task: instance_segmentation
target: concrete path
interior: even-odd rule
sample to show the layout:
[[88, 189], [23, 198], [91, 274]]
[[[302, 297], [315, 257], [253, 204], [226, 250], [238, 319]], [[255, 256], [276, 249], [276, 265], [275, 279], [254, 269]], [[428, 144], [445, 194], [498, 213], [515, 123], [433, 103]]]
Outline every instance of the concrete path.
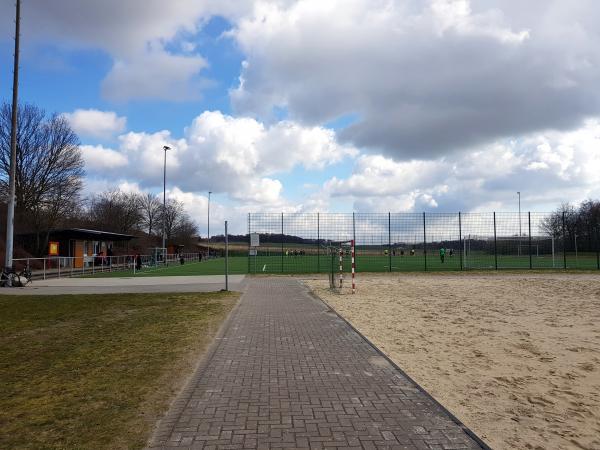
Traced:
[[[224, 275], [186, 276], [158, 276], [152, 277], [147, 275], [142, 277], [132, 277], [82, 278], [66, 278], [46, 280], [35, 280], [24, 288], [0, 288], [0, 295], [6, 294], [11, 295], [49, 295], [72, 294], [117, 293], [147, 293], [170, 292], [204, 292], [217, 291], [224, 288]], [[244, 275], [229, 275], [229, 290], [238, 290], [245, 277]]]
[[189, 384], [160, 423], [149, 448], [182, 449], [292, 448], [296, 449], [323, 448], [471, 449], [480, 447], [447, 413], [396, 369], [347, 324], [321, 302], [311, 297], [305, 287], [293, 278], [250, 278], [240, 304], [231, 315], [223, 333]]

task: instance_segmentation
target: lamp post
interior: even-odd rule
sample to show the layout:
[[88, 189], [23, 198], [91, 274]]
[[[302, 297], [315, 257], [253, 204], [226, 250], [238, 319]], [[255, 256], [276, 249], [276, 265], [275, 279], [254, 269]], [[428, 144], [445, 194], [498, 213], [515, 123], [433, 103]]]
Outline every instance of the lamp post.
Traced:
[[518, 193], [517, 191], [518, 197], [519, 225], [519, 238], [518, 251], [518, 255], [521, 256], [521, 238], [522, 234], [521, 221], [521, 194], [519, 190]]
[[[162, 244], [162, 251], [166, 253], [165, 249], [166, 247], [166, 218], [167, 220], [166, 209], [166, 159], [167, 151], [171, 149], [170, 146], [163, 146], [164, 154], [164, 160], [163, 183], [163, 221]], [[163, 254], [163, 260], [167, 256]]]
[[7, 212], [6, 246], [5, 255], [5, 269], [10, 270], [13, 266], [13, 247], [14, 225], [14, 217], [16, 186], [16, 163], [17, 129], [18, 89], [19, 59], [20, 27], [20, 0], [16, 0], [15, 40], [14, 56], [12, 106], [11, 129], [11, 140], [10, 145], [11, 151], [10, 155], [9, 188], [9, 198]]
[[210, 190], [208, 193], [208, 201], [207, 222], [207, 252], [208, 250], [207, 258], [211, 257], [210, 256], [210, 198], [212, 193]]

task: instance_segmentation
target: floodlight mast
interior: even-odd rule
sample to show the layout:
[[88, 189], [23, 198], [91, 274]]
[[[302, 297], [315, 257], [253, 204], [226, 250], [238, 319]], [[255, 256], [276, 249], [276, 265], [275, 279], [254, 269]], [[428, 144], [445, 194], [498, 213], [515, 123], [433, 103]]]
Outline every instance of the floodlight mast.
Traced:
[[[13, 258], [14, 216], [16, 189], [16, 148], [18, 98], [19, 55], [20, 33], [20, 0], [16, 0], [15, 40], [14, 55], [13, 82], [12, 112], [11, 125], [11, 149], [9, 179], [9, 198], [7, 214], [6, 248], [5, 253], [5, 269], [12, 269], [13, 265]], [[10, 277], [8, 281], [10, 284]]]
[[210, 190], [208, 193], [207, 218], [207, 258], [210, 258], [210, 201], [212, 192]]
[[[163, 221], [162, 244], [163, 253], [166, 246], [166, 221], [167, 217], [166, 210], [166, 157], [167, 151], [171, 149], [168, 145], [163, 146], [164, 154], [164, 161], [163, 184]], [[166, 255], [163, 255], [163, 261], [166, 257]]]

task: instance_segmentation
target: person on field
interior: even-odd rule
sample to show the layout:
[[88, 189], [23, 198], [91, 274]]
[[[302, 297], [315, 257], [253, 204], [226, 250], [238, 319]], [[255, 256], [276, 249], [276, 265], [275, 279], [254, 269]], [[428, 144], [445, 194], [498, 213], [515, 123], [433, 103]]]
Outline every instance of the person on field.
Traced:
[[453, 249], [449, 249], [449, 256], [452, 257], [453, 257]]
[[445, 255], [446, 251], [444, 247], [441, 247], [439, 251], [439, 252], [441, 263], [444, 263]]
[[136, 270], [141, 270], [142, 266], [142, 259], [140, 254], [138, 252], [135, 256], [135, 257]]
[[410, 251], [410, 256], [414, 256], [415, 254], [415, 250], [413, 247]]

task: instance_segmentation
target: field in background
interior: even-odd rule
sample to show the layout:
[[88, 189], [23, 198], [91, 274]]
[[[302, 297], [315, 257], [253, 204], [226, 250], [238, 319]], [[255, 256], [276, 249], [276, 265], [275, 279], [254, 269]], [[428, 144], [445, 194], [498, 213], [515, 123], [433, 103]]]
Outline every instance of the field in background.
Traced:
[[237, 294], [225, 293], [205, 294], [154, 294], [94, 295], [39, 297], [32, 296], [0, 297], [0, 439], [0, 449], [32, 448], [61, 449], [65, 448], [126, 449], [144, 447], [152, 428], [187, 375], [191, 373], [199, 355], [212, 340], [221, 323], [237, 300]]
[[600, 278], [594, 274], [510, 274], [481, 273], [448, 273], [443, 275], [411, 274], [362, 274], [357, 279], [357, 294], [340, 295], [330, 292], [326, 277], [307, 279], [306, 283], [373, 342], [431, 394], [495, 449], [585, 449], [600, 448], [600, 330]]
[[[460, 271], [462, 266], [463, 270], [494, 270], [497, 264], [498, 269], [529, 270], [530, 262], [529, 256], [508, 256], [498, 255], [497, 262], [493, 255], [473, 252], [468, 258], [461, 258], [458, 253], [451, 257], [447, 255], [443, 264], [438, 255], [428, 255], [426, 259], [422, 254], [395, 256], [371, 254], [362, 255], [358, 254], [356, 260], [356, 272], [389, 272], [391, 267], [391, 272], [415, 272], [426, 271]], [[247, 256], [233, 256], [229, 258], [229, 274], [277, 274], [328, 273], [333, 266], [335, 272], [339, 266], [338, 256], [307, 254], [302, 255], [284, 254], [274, 254], [272, 250], [269, 255]], [[148, 267], [135, 274], [136, 277], [152, 276], [221, 275], [225, 273], [225, 258], [218, 258], [199, 262], [189, 262], [183, 265], [173, 264], [168, 266]], [[568, 269], [597, 270], [598, 262], [595, 253], [577, 254], [566, 254], [566, 261]], [[563, 254], [553, 256], [532, 256], [530, 265], [534, 269], [563, 269]], [[133, 271], [111, 271], [105, 266], [104, 271], [87, 276], [102, 277], [112, 277], [133, 276]], [[349, 255], [344, 255], [344, 271], [349, 272], [351, 261]]]

